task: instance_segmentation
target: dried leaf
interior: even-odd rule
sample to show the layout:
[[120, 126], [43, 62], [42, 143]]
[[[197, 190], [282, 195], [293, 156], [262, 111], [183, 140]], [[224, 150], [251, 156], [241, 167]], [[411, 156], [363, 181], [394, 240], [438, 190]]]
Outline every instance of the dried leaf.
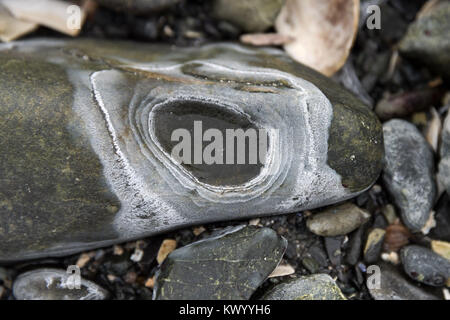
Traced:
[[10, 14], [6, 9], [0, 6], [0, 40], [4, 42], [8, 42], [19, 38], [25, 35], [34, 31], [38, 28], [38, 24], [31, 22], [24, 21], [17, 19]]
[[3, 5], [8, 9], [15, 18], [45, 26], [68, 35], [73, 36], [78, 35], [81, 30], [81, 27], [85, 19], [86, 15], [85, 11], [83, 7], [80, 8], [80, 29], [70, 28], [68, 21], [72, 14], [69, 8], [73, 3], [56, 0], [23, 0], [19, 1], [15, 0], [0, 0]]
[[330, 77], [343, 66], [349, 54], [358, 30], [359, 12], [360, 4], [359, 0], [287, 0], [276, 20], [275, 27], [279, 34], [295, 37], [294, 41], [284, 46], [287, 53], [295, 60], [313, 68]]
[[269, 278], [279, 277], [283, 276], [287, 276], [295, 273], [295, 270], [291, 265], [287, 264], [285, 265], [278, 265], [269, 276]]
[[243, 43], [248, 44], [255, 46], [272, 46], [270, 45], [279, 46], [284, 45], [290, 43], [295, 39], [293, 37], [276, 33], [256, 33], [254, 34], [245, 34], [240, 37], [240, 41]]

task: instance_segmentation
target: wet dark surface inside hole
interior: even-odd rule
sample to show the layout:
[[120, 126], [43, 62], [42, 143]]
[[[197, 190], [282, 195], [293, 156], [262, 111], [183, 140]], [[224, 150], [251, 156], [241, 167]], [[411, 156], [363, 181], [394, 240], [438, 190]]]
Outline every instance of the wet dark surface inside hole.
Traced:
[[[168, 154], [172, 154], [173, 148], [181, 142], [184, 138], [172, 141], [172, 133], [178, 129], [186, 129], [190, 134], [191, 157], [186, 157], [191, 159], [190, 163], [181, 163], [184, 167], [192, 173], [199, 181], [212, 185], [240, 185], [257, 176], [260, 172], [264, 156], [261, 161], [256, 154], [256, 165], [250, 161], [249, 149], [250, 143], [256, 141], [257, 149], [259, 148], [260, 135], [257, 127], [245, 116], [229, 110], [224, 107], [207, 102], [197, 101], [174, 101], [161, 106], [154, 110], [153, 129], [157, 140]], [[194, 128], [194, 122], [197, 122], [197, 131], [201, 133], [196, 137], [204, 137], [204, 133], [209, 129], [217, 129], [221, 132], [223, 149], [222, 164], [205, 164], [204, 149], [216, 138], [204, 142], [204, 139], [195, 139]], [[245, 152], [245, 159], [244, 164], [238, 164], [238, 143], [236, 138], [234, 142], [234, 158], [231, 164], [227, 164], [227, 148], [231, 144], [227, 144], [226, 129], [241, 129], [246, 132], [254, 130], [256, 139], [245, 138], [245, 149], [240, 147], [239, 152]], [[194, 147], [201, 144], [201, 164], [195, 163]], [[198, 121], [201, 121], [201, 130], [198, 130]], [[265, 133], [261, 136], [268, 139]], [[216, 156], [215, 151], [211, 154]]]

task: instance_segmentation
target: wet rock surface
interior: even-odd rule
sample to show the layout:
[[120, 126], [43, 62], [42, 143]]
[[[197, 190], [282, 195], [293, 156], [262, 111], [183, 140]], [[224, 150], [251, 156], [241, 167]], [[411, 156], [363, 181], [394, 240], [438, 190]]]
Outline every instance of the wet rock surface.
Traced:
[[[0, 154], [0, 168], [6, 182], [0, 186], [0, 201], [5, 204], [0, 212], [1, 232], [0, 260], [18, 260], [50, 255], [62, 255], [157, 233], [181, 226], [291, 212], [323, 206], [359, 194], [371, 185], [380, 173], [383, 153], [381, 125], [375, 115], [351, 94], [319, 74], [290, 60], [283, 52], [273, 49], [254, 49], [234, 44], [214, 44], [198, 48], [179, 48], [123, 42], [84, 40], [71, 41], [34, 40], [16, 43], [13, 49], [3, 46], [0, 55], [2, 78], [0, 86], [0, 114], [7, 115], [0, 119], [0, 149], [9, 151]], [[213, 164], [175, 158], [172, 133], [179, 129], [189, 133], [197, 121], [202, 121], [204, 130], [216, 128], [223, 138], [226, 128], [258, 128], [269, 133], [266, 163], [222, 165], [224, 159], [214, 159]], [[203, 142], [200, 154], [203, 160], [208, 144]], [[9, 223], [11, 213], [23, 217]], [[190, 142], [190, 133], [182, 142]], [[24, 96], [18, 97], [13, 92], [22, 92]]]
[[65, 270], [53, 269], [37, 269], [20, 275], [14, 280], [13, 293], [14, 297], [19, 300], [104, 300], [109, 296], [108, 292], [94, 283], [90, 281], [83, 279], [78, 280], [74, 274], [69, 273]]
[[400, 120], [390, 120], [383, 125], [385, 144], [385, 161], [386, 163], [383, 174], [383, 179], [386, 187], [400, 211], [403, 222], [414, 232], [418, 232], [425, 228], [429, 219], [434, 203], [436, 195], [436, 187], [434, 175], [434, 158], [432, 150], [425, 139], [415, 126], [406, 121]]
[[182, 299], [219, 300], [237, 300], [248, 299], [258, 287], [270, 274], [280, 262], [288, 242], [269, 228], [243, 227], [223, 230], [221, 234], [208, 239], [185, 246], [174, 251], [169, 255], [161, 266], [155, 280], [154, 299], [159, 300]]
[[294, 279], [284, 283], [282, 283], [273, 288], [264, 298], [266, 300], [347, 300], [339, 288], [330, 276], [325, 274], [316, 274], [314, 275], [302, 277], [298, 279]]
[[411, 278], [415, 280], [431, 286], [442, 286], [450, 284], [450, 261], [440, 256], [429, 249], [415, 245], [403, 247], [401, 254], [401, 259], [404, 270]]

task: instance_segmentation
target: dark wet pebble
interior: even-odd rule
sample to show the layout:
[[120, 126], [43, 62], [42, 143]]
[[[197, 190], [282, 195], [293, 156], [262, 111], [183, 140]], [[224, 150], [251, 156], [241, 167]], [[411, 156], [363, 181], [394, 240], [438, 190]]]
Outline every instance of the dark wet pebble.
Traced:
[[[369, 285], [369, 289], [370, 293], [375, 300], [436, 300], [440, 298], [432, 294], [417, 286], [407, 279], [393, 266], [383, 262], [380, 266], [380, 281], [377, 287], [375, 282], [373, 286]], [[372, 273], [369, 277], [374, 275]]]
[[427, 248], [415, 245], [411, 245], [403, 248], [400, 255], [402, 264], [405, 272], [413, 279], [422, 283], [432, 286], [443, 286], [445, 285], [450, 286], [450, 261], [444, 258]]
[[336, 237], [325, 237], [324, 242], [328, 257], [331, 262], [333, 266], [339, 266], [341, 263], [342, 254], [342, 250], [341, 247], [344, 241], [345, 236], [338, 236]]
[[159, 300], [175, 299], [214, 300], [236, 300], [249, 299], [253, 293], [276, 267], [280, 261], [287, 246], [287, 241], [270, 228], [259, 228], [252, 226], [245, 227], [241, 226], [234, 228], [227, 228], [222, 233], [211, 238], [199, 241], [173, 251], [162, 264], [156, 276], [154, 292], [154, 299]]
[[346, 262], [351, 265], [356, 265], [357, 263], [360, 259], [362, 251], [363, 245], [363, 237], [367, 228], [363, 225], [351, 234], [349, 242], [349, 246], [345, 259]]

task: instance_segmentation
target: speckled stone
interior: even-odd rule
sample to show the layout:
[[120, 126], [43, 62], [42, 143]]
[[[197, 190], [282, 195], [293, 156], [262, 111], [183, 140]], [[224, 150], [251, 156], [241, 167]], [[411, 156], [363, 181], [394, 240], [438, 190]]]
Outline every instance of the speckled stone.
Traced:
[[370, 293], [375, 300], [438, 300], [439, 297], [420, 288], [411, 282], [404, 278], [404, 276], [394, 266], [384, 263], [380, 263], [380, 280], [379, 287], [373, 286], [369, 286]]
[[315, 274], [308, 276], [303, 276], [297, 279], [290, 280], [277, 285], [264, 296], [264, 300], [346, 300], [346, 298], [334, 281], [329, 275], [323, 274]]
[[386, 164], [382, 176], [386, 187], [396, 205], [399, 207], [402, 219], [405, 225], [413, 232], [419, 232], [427, 225], [434, 203], [436, 195], [436, 185], [434, 175], [434, 156], [430, 146], [416, 127], [412, 124], [403, 120], [394, 119], [387, 122], [383, 125], [385, 144], [385, 160]]
[[[185, 48], [129, 42], [93, 40], [56, 40], [34, 39], [0, 46], [0, 248], [0, 262], [68, 254], [197, 224], [295, 212], [327, 205], [356, 196], [371, 186], [381, 172], [383, 152], [382, 128], [377, 118], [362, 102], [327, 78], [308, 68], [292, 61], [284, 52], [274, 49], [256, 49], [229, 43], [212, 44], [197, 48]], [[170, 152], [170, 130], [178, 126], [189, 127], [197, 117], [211, 127], [228, 124], [233, 128], [246, 126], [279, 130], [279, 143], [268, 144], [272, 148], [265, 166], [183, 165], [172, 158]]]
[[108, 292], [93, 282], [80, 278], [79, 288], [77, 288], [78, 282], [72, 278], [74, 275], [63, 270], [57, 269], [47, 269], [43, 268], [30, 271], [19, 275], [13, 284], [13, 294], [16, 299], [21, 300], [104, 300], [108, 298], [109, 294]]
[[411, 245], [403, 248], [400, 255], [403, 267], [405, 271], [411, 278], [415, 280], [431, 286], [443, 286], [445, 285], [450, 286], [450, 261], [446, 259], [429, 249], [415, 245]]
[[271, 273], [279, 263], [287, 246], [287, 241], [270, 228], [245, 227], [241, 226], [236, 228], [227, 228], [220, 234], [204, 240], [199, 241], [173, 251], [165, 260], [157, 273], [153, 298], [157, 300], [180, 300], [247, 300], [258, 287]]

